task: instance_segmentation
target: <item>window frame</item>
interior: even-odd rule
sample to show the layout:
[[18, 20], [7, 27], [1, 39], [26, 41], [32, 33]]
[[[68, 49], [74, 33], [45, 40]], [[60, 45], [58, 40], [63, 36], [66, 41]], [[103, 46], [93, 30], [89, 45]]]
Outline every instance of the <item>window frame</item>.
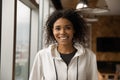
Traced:
[[13, 68], [14, 60], [14, 54], [15, 48], [14, 50], [15, 45], [14, 36], [15, 36], [14, 32], [15, 34], [16, 22], [16, 0], [9, 0], [11, 1], [6, 0], [2, 0], [2, 20], [1, 25], [2, 23], [1, 28], [2, 28], [1, 31], [1, 68], [0, 66], [1, 70], [1, 80], [13, 80], [13, 73], [14, 75], [13, 70], [14, 66]]
[[[14, 71], [15, 67], [14, 62], [15, 64], [15, 55], [16, 49], [15, 51], [16, 47], [16, 16], [17, 0], [3, 0], [2, 3], [3, 4], [2, 7], [2, 14], [3, 14], [2, 16], [1, 29], [2, 27], [1, 32], [1, 65], [0, 69], [1, 71], [1, 75], [0, 80], [14, 80], [14, 75], [15, 75]], [[31, 35], [30, 39], [31, 37], [30, 43], [31, 47], [30, 45], [30, 54], [33, 53], [35, 54], [37, 51], [37, 49], [36, 49], [38, 46], [38, 18], [37, 20], [39, 13], [38, 15], [39, 9], [36, 7], [34, 7], [30, 5], [26, 5], [29, 6], [31, 9], [31, 14], [32, 20], [30, 26], [31, 24], [31, 29], [34, 29], [32, 30], [31, 30], [31, 34], [29, 35]], [[26, 4], [25, 1], [24, 3]], [[31, 59], [30, 62], [31, 64]], [[33, 47], [34, 45], [34, 49]]]
[[[3, 80], [14, 80], [15, 72], [14, 74], [15, 70], [14, 72], [15, 66], [15, 61], [16, 45], [16, 20], [17, 16], [16, 18], [17, 12], [16, 13], [17, 4], [17, 0], [2, 0], [2, 14], [1, 18], [2, 20], [1, 25], [2, 23], [1, 28], [1, 65], [0, 69], [1, 71], [1, 75], [0, 79]], [[38, 51], [39, 50], [43, 48], [45, 46], [41, 46], [43, 39], [41, 37], [43, 36], [43, 31], [40, 30], [43, 29], [44, 23], [46, 20], [47, 16], [49, 16], [50, 12], [53, 11], [50, 6], [50, 0], [41, 0], [39, 1], [41, 6], [39, 6], [39, 8], [35, 6], [35, 4], [28, 0], [19, 0], [21, 1], [29, 7], [31, 8], [31, 26], [30, 43], [30, 53], [29, 58], [30, 56], [29, 60], [30, 62], [29, 66], [30, 64], [29, 73], [33, 64], [34, 58]], [[40, 36], [41, 34], [42, 36]]]
[[2, 16], [1, 18], [2, 14], [2, 0], [0, 0], [0, 79], [1, 77], [1, 26], [2, 18], [1, 20]]

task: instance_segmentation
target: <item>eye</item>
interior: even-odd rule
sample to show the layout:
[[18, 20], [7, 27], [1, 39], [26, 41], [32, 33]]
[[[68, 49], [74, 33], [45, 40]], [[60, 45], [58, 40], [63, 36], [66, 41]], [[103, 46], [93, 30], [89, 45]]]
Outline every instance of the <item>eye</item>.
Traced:
[[54, 29], [58, 31], [62, 28], [59, 27], [55, 27]]
[[66, 26], [66, 30], [67, 28], [68, 30], [72, 28], [70, 26]]
[[71, 25], [67, 25], [65, 28], [68, 30], [71, 30], [72, 28], [72, 26]]

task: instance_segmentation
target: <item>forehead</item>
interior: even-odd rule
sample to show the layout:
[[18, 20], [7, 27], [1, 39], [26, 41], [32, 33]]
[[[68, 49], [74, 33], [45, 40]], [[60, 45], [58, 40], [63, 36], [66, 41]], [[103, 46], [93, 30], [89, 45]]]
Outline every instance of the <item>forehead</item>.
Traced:
[[54, 27], [56, 25], [72, 25], [72, 22], [69, 20], [65, 18], [61, 18], [57, 19], [54, 23]]

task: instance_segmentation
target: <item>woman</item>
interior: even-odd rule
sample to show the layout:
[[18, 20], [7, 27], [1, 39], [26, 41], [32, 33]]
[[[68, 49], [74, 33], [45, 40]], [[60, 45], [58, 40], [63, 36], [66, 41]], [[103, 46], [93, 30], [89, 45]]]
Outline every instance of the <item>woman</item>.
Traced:
[[84, 44], [86, 44], [86, 24], [84, 21], [76, 11], [72, 9], [68, 10], [62, 10], [53, 12], [49, 18], [48, 19], [46, 23], [47, 36], [46, 38], [48, 46], [49, 44], [48, 48], [43, 49], [39, 51], [35, 58], [35, 59], [31, 72], [29, 80], [98, 80], [97, 71], [96, 61], [96, 57], [94, 53], [90, 50], [89, 49], [84, 47]]

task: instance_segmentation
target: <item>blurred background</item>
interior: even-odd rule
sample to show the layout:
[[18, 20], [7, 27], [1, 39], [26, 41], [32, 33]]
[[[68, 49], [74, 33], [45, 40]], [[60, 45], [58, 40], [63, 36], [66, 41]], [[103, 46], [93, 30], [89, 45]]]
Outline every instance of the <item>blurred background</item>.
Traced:
[[100, 80], [120, 80], [120, 7], [119, 9], [120, 0], [0, 0], [0, 80], [28, 80], [29, 75], [33, 62], [35, 56], [38, 51], [39, 50], [45, 47], [44, 42], [44, 24], [47, 18], [54, 10], [69, 9], [73, 8], [74, 9], [80, 13], [80, 16], [82, 16], [86, 22], [88, 26], [89, 34], [89, 40], [86, 46], [94, 51], [95, 55], [96, 53], [98, 70], [103, 79]]

